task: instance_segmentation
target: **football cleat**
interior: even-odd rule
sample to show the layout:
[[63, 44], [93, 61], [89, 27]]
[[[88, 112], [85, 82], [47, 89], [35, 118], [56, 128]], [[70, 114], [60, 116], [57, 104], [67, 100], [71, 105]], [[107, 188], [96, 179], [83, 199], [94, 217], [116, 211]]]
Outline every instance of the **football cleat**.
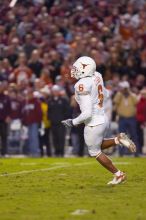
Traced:
[[124, 146], [128, 148], [130, 151], [134, 153], [135, 151], [136, 153], [136, 146], [132, 140], [124, 133], [120, 133], [118, 137], [119, 143]]
[[126, 179], [126, 174], [122, 172], [121, 173], [119, 176], [114, 176], [113, 180], [107, 183], [107, 185], [116, 185], [121, 183], [125, 181]]

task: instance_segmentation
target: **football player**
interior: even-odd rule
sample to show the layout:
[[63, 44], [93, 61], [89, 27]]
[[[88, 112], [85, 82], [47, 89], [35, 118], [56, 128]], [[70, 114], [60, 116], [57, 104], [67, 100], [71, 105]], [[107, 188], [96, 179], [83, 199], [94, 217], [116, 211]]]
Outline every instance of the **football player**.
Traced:
[[108, 182], [109, 185], [115, 185], [120, 183], [126, 180], [126, 174], [116, 168], [112, 162], [102, 151], [103, 150], [116, 145], [122, 145], [128, 148], [132, 152], [136, 152], [136, 147], [134, 143], [130, 140], [126, 134], [122, 133], [118, 134], [115, 138], [106, 139], [106, 134], [109, 127], [109, 123], [104, 111], [103, 101], [107, 95], [107, 91], [104, 86], [102, 77], [100, 73], [96, 71], [96, 64], [94, 60], [89, 57], [83, 56], [76, 60], [71, 70], [71, 76], [77, 79], [79, 81], [75, 85], [75, 98], [79, 105], [80, 106], [81, 114], [77, 117], [73, 119], [68, 119], [61, 122], [67, 127], [77, 126], [82, 123], [86, 124], [85, 125], [84, 134], [85, 143], [87, 144], [90, 156], [95, 157], [97, 161], [114, 175], [113, 181]]

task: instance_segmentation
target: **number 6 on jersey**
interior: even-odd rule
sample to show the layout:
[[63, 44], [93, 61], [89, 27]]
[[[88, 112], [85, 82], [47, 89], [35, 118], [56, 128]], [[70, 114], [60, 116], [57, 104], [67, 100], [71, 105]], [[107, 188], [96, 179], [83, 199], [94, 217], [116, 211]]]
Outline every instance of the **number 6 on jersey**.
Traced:
[[103, 106], [103, 101], [104, 97], [103, 93], [103, 89], [101, 84], [99, 84], [98, 87], [98, 97], [99, 101], [98, 105], [101, 109]]

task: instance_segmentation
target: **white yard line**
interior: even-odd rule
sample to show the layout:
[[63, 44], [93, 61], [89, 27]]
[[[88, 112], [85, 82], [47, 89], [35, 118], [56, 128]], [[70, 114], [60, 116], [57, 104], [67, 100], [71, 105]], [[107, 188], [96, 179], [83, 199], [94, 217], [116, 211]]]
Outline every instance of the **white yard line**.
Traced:
[[29, 166], [42, 165], [50, 165], [57, 166], [62, 165], [60, 166], [69, 165], [71, 164], [67, 162], [61, 162], [63, 163], [59, 162], [56, 162], [51, 164], [48, 162], [38, 162], [40, 163], [34, 162], [25, 162], [27, 163], [23, 162], [19, 164], [21, 165], [19, 166]]
[[46, 168], [37, 169], [33, 170], [26, 170], [17, 172], [9, 173], [2, 174], [0, 175], [1, 177], [4, 176], [12, 176], [24, 174], [35, 173], [33, 172], [46, 171], [53, 170], [63, 168], [69, 166], [67, 165], [61, 165], [63, 166], [59, 165], [61, 166], [57, 166]]
[[94, 164], [92, 162], [88, 162], [86, 163], [71, 164], [66, 164], [66, 166], [63, 162], [63, 165], [53, 166], [55, 167], [44, 168], [38, 169], [28, 170], [18, 171], [20, 172], [7, 173], [1, 174], [0, 177], [7, 176], [12, 176], [26, 174], [37, 172], [44, 171], [55, 170], [57, 169], [70, 167], [75, 166], [81, 166], [90, 164]]
[[[67, 164], [63, 163], [62, 162], [62, 166], [60, 162], [60, 165], [51, 167], [38, 169], [28, 170], [18, 171], [20, 172], [7, 173], [1, 174], [0, 177], [9, 176], [14, 176], [19, 175], [32, 173], [37, 172], [43, 171], [43, 172], [45, 171], [56, 170], [58, 169], [71, 167], [78, 166], [82, 166], [94, 164], [97, 162], [87, 162], [83, 163], [78, 163], [74, 164], [66, 163]], [[128, 165], [131, 163], [129, 162], [114, 162], [114, 164], [124, 165]]]

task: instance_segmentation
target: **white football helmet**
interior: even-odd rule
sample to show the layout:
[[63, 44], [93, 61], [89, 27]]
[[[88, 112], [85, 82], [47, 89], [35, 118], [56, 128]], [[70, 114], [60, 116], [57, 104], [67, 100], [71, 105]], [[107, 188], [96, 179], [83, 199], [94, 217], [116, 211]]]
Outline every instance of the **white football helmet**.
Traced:
[[96, 70], [96, 65], [95, 61], [92, 58], [85, 56], [78, 58], [74, 64], [73, 65], [71, 71], [71, 77], [78, 79], [94, 75], [94, 74]]

